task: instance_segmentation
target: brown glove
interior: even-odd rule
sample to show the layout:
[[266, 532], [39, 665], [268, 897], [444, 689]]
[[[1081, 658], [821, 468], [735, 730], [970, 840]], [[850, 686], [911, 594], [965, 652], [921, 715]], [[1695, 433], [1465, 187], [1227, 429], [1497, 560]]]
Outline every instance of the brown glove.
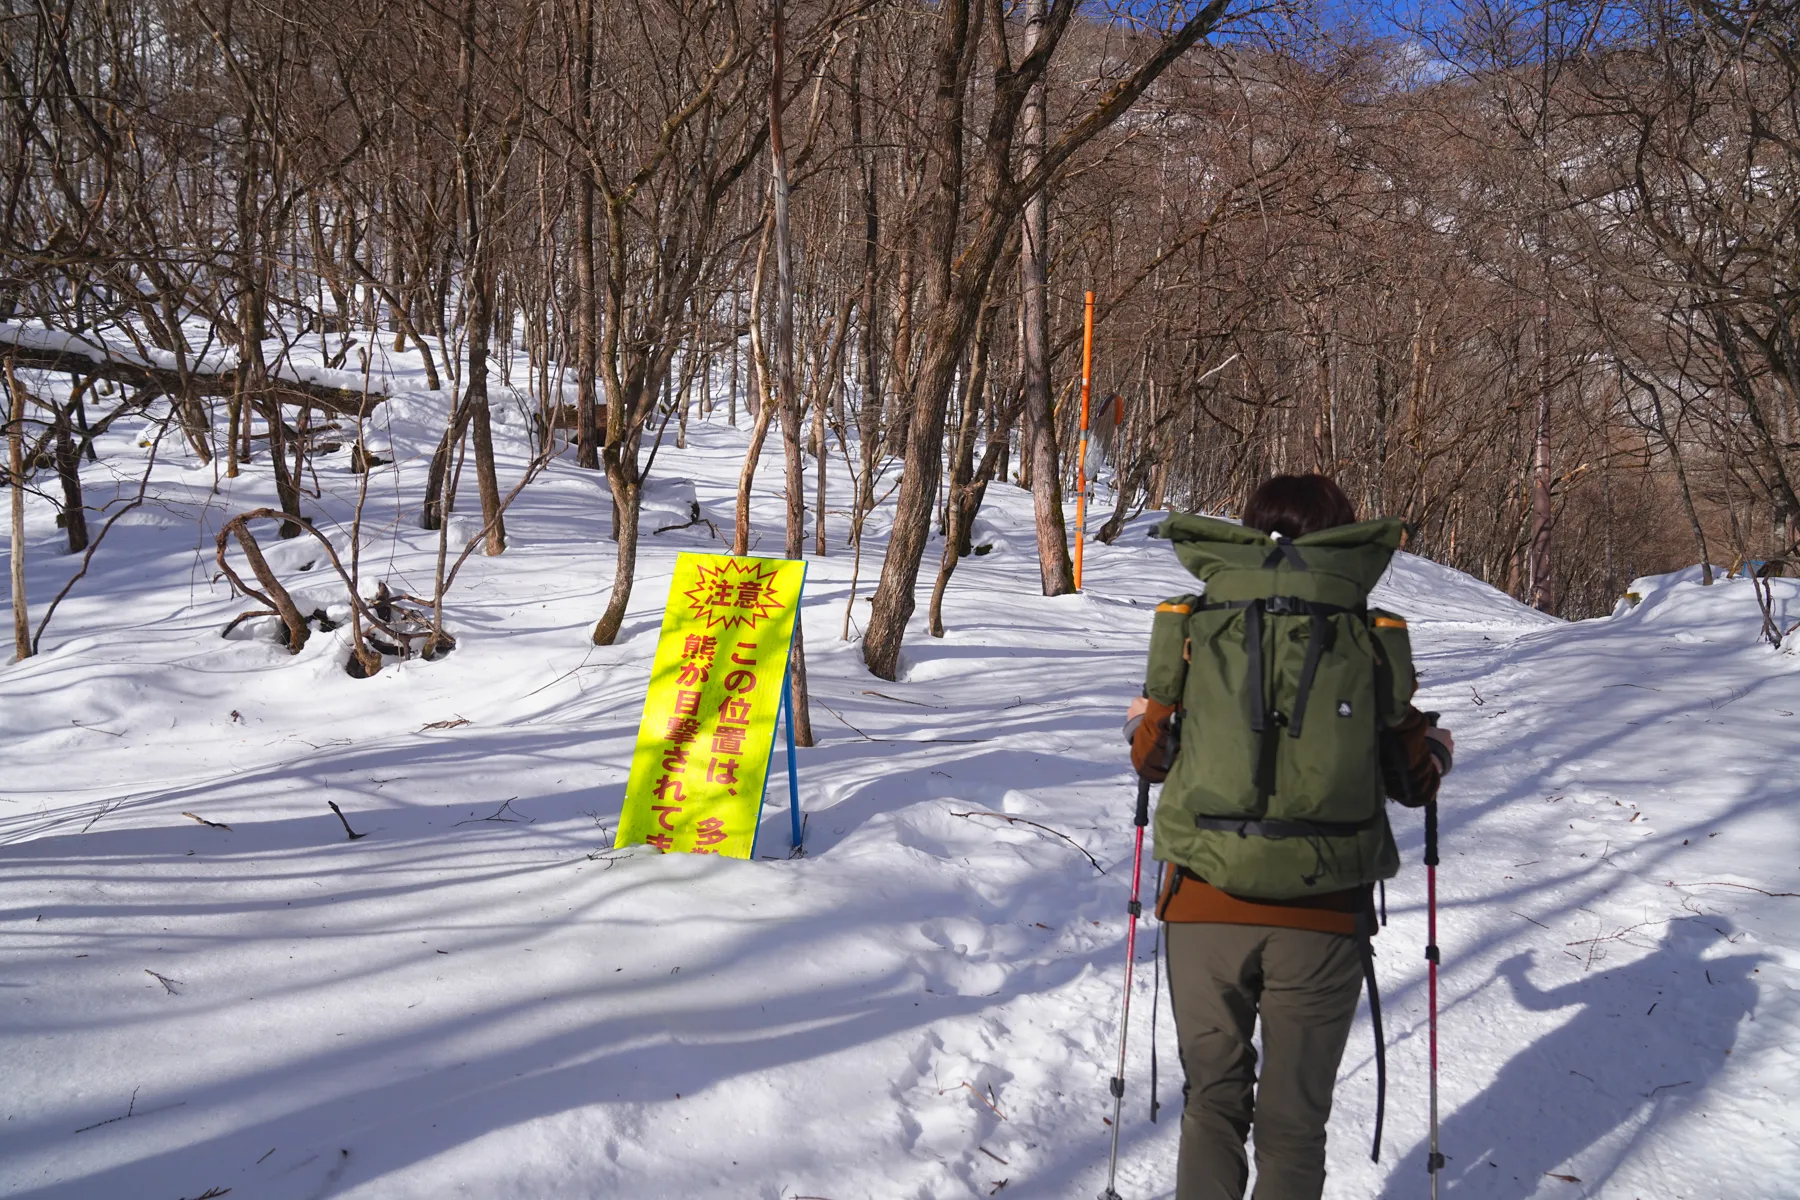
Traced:
[[1448, 764], [1440, 759], [1448, 757], [1447, 750], [1426, 735], [1426, 731], [1430, 726], [1424, 714], [1413, 708], [1399, 723], [1382, 732], [1384, 780], [1389, 797], [1409, 806], [1419, 807], [1434, 799]]
[[1179, 746], [1178, 722], [1180, 709], [1159, 703], [1153, 699], [1144, 699], [1132, 705], [1125, 728], [1126, 737], [1131, 746], [1131, 760], [1139, 775], [1153, 783], [1165, 781]]

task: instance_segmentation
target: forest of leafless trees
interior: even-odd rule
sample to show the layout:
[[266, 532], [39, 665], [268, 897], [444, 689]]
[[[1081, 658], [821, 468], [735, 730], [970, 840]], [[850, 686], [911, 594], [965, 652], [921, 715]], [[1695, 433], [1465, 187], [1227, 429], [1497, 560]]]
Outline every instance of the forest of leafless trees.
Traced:
[[[1096, 293], [1092, 467], [1115, 485], [1089, 534], [1109, 540], [1141, 509], [1235, 510], [1248, 487], [1275, 470], [1331, 473], [1366, 512], [1404, 518], [1412, 548], [1567, 617], [1607, 612], [1631, 577], [1695, 562], [1766, 562], [1792, 556], [1800, 522], [1800, 23], [1779, 0], [1472, 0], [1358, 29], [1298, 8], [1233, 0], [1113, 6], [1055, 0], [0, 0], [0, 342], [10, 407], [8, 484], [57, 497], [72, 554], [97, 535], [81, 496], [81, 459], [121, 413], [166, 414], [161, 453], [272, 476], [282, 536], [302, 536], [314, 426], [368, 409], [368, 340], [416, 353], [447, 400], [417, 524], [439, 529], [467, 469], [479, 501], [481, 551], [504, 554], [509, 487], [496, 469], [489, 397], [500, 371], [537, 407], [539, 450], [603, 474], [612, 503], [593, 517], [618, 564], [592, 639], [614, 639], [631, 593], [652, 446], [700, 419], [742, 425], [750, 435], [734, 548], [748, 549], [748, 478], [771, 433], [786, 467], [786, 555], [851, 553], [874, 506], [893, 506], [862, 651], [872, 671], [891, 678], [917, 597], [940, 597], [990, 486], [1032, 489], [1045, 593], [1073, 588], [1064, 506], [1075, 476], [1083, 293]], [[856, 495], [827, 496], [826, 458], [846, 464]], [[288, 359], [304, 343], [339, 370], [303, 372]]]

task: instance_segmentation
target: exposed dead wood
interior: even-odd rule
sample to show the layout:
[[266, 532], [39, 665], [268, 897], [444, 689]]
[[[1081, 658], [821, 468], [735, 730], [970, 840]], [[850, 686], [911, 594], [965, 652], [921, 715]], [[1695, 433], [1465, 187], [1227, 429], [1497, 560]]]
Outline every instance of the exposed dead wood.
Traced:
[[990, 810], [975, 810], [968, 812], [952, 812], [952, 816], [963, 818], [984, 817], [994, 817], [1012, 824], [1022, 824], [1040, 830], [1066, 842], [1076, 849], [1101, 873], [1106, 874], [1105, 870], [1093, 855], [1067, 835], [1048, 826], [1020, 817]]
[[[107, 380], [143, 393], [191, 398], [200, 396], [229, 397], [240, 387], [239, 368], [216, 372], [181, 371], [149, 365], [108, 354], [104, 348], [87, 344], [60, 350], [48, 350], [19, 345], [15, 334], [10, 340], [0, 335], [0, 349], [10, 353], [19, 368], [67, 373]], [[270, 378], [261, 394], [282, 404], [307, 405], [341, 416], [367, 418], [386, 397], [385, 393], [333, 387], [299, 379]]]
[[352, 830], [345, 816], [335, 801], [328, 801], [328, 806], [339, 818], [345, 829], [348, 840], [352, 841], [357, 840], [368, 835], [362, 833], [358, 833]]

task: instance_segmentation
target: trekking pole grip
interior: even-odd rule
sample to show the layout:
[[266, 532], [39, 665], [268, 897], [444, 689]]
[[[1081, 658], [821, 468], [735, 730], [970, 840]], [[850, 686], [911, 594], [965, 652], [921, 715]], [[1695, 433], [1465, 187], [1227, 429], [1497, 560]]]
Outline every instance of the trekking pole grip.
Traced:
[[1149, 821], [1149, 804], [1151, 781], [1145, 777], [1139, 776], [1137, 800], [1134, 822], [1135, 826], [1141, 828], [1146, 826]]
[[1424, 831], [1425, 852], [1424, 857], [1424, 864], [1429, 867], [1436, 867], [1439, 862], [1438, 831], [1438, 805], [1435, 799], [1425, 804]]

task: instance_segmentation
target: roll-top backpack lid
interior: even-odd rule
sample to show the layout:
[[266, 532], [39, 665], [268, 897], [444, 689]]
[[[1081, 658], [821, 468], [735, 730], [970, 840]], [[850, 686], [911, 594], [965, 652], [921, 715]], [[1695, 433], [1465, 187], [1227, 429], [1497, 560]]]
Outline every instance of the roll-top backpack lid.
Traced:
[[1278, 596], [1289, 596], [1348, 607], [1361, 605], [1387, 568], [1401, 541], [1403, 526], [1398, 519], [1386, 518], [1333, 527], [1290, 540], [1217, 518], [1173, 513], [1158, 526], [1153, 535], [1170, 540], [1181, 564], [1206, 585], [1206, 597], [1220, 602]]

